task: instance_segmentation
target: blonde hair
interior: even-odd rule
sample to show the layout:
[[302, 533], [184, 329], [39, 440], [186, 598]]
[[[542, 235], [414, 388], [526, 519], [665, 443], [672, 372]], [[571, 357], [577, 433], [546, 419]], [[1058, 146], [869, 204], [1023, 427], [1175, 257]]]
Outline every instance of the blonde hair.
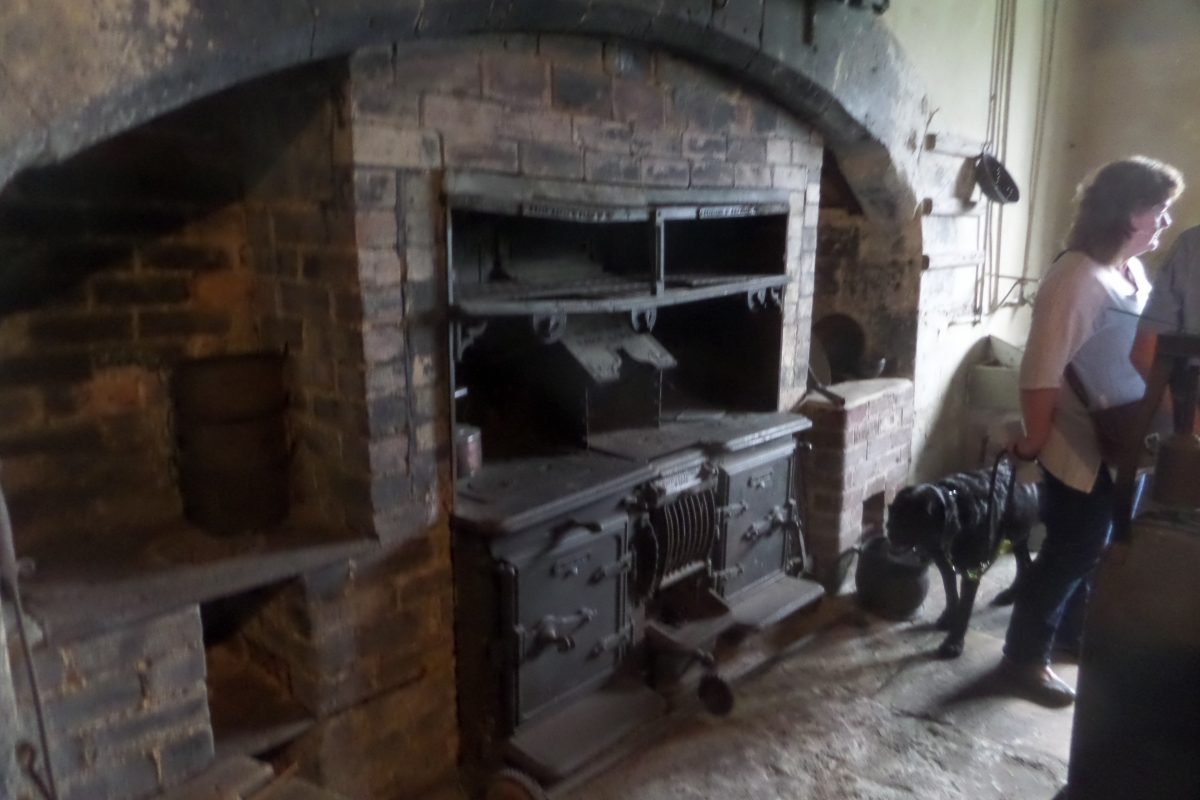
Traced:
[[1112, 263], [1134, 229], [1131, 220], [1133, 216], [1179, 196], [1184, 188], [1184, 180], [1179, 170], [1158, 160], [1142, 156], [1135, 156], [1106, 164], [1098, 169], [1077, 188], [1076, 209], [1066, 243], [1067, 249], [1083, 251], [1100, 263]]

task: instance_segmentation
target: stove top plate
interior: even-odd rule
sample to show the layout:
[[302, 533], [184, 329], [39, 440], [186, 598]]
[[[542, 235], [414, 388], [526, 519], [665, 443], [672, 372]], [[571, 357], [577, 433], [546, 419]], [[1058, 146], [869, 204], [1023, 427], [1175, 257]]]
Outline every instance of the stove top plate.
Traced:
[[500, 534], [515, 532], [543, 522], [565, 511], [581, 507], [610, 495], [622, 493], [655, 476], [656, 471], [648, 465], [640, 465], [629, 460], [599, 453], [582, 451], [564, 455], [499, 462], [485, 465], [475, 476], [459, 481], [456, 488], [454, 520], [486, 533]]
[[650, 462], [683, 450], [700, 447], [718, 452], [733, 452], [807, 430], [813, 423], [802, 415], [783, 412], [758, 413], [682, 412], [675, 420], [665, 422], [657, 428], [641, 428], [627, 429], [595, 435], [589, 438], [589, 447], [593, 450], [644, 462]]

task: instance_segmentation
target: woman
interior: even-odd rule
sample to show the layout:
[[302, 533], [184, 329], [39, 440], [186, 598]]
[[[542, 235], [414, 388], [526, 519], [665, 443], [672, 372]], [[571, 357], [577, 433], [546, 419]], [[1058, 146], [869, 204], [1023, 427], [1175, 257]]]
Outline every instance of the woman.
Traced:
[[1106, 164], [1081, 186], [1066, 251], [1057, 258], [1041, 282], [1019, 377], [1025, 432], [1010, 448], [1017, 459], [1037, 460], [1042, 468], [1041, 505], [1047, 535], [1032, 570], [1018, 592], [1006, 639], [1002, 669], [1020, 693], [1050, 707], [1071, 704], [1075, 692], [1050, 669], [1052, 647], [1077, 648], [1088, 580], [1108, 539], [1113, 513], [1115, 464], [1105, 464], [1088, 410], [1138, 400], [1146, 387], [1128, 359], [1137, 322], [1150, 288], [1138, 256], [1157, 247], [1159, 235], [1171, 223], [1167, 208], [1183, 189], [1182, 175], [1172, 167], [1142, 156]]

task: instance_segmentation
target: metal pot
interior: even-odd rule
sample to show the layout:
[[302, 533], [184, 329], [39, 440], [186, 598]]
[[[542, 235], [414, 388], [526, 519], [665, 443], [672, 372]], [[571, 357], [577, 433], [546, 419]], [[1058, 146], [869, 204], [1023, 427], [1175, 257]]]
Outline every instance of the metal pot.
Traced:
[[902, 620], [910, 618], [919, 610], [929, 590], [928, 562], [911, 549], [894, 549], [885, 536], [873, 536], [859, 547], [855, 578], [859, 603], [865, 608], [887, 619]]

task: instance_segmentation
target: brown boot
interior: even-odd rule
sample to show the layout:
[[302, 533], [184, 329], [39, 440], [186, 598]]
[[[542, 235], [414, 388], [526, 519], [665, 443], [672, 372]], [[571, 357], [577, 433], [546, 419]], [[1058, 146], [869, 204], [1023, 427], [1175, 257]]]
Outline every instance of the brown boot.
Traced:
[[1004, 657], [1001, 663], [1000, 674], [1014, 693], [1037, 704], [1052, 708], [1059, 708], [1071, 705], [1075, 699], [1075, 690], [1055, 674], [1048, 664], [1034, 663], [1023, 664], [1014, 662]]

